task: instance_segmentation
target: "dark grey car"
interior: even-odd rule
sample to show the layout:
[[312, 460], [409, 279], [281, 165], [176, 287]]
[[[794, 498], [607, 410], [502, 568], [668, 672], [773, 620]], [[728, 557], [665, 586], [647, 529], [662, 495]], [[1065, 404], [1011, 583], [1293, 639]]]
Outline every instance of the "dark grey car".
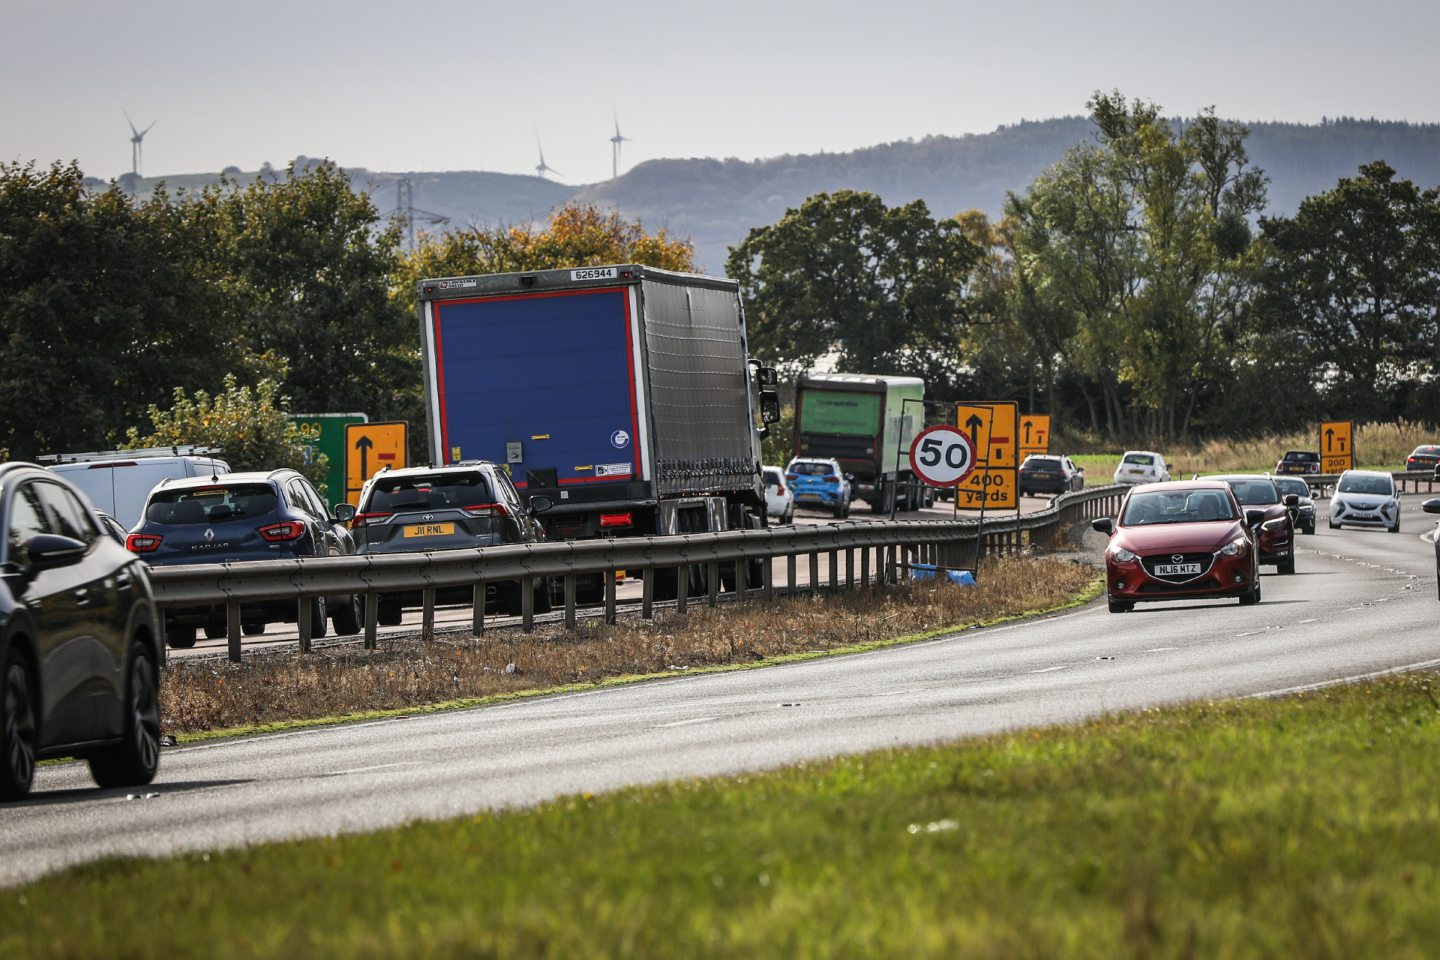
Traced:
[[30, 791], [37, 760], [70, 755], [86, 759], [98, 785], [127, 786], [149, 783], [158, 769], [160, 738], [158, 690], [162, 650], [155, 629], [155, 608], [145, 565], [99, 528], [92, 507], [70, 482], [33, 464], [0, 464], [0, 513], [7, 535], [0, 549], [0, 800], [18, 799]]
[[[549, 506], [548, 499], [536, 496], [528, 507], [505, 471], [490, 461], [473, 461], [449, 466], [404, 468], [377, 474], [363, 486], [352, 524], [358, 554], [383, 554], [462, 549], [542, 541], [545, 530], [532, 514]], [[523, 599], [519, 582], [487, 584], [487, 605], [501, 612], [518, 615], [522, 610]], [[381, 595], [377, 620], [388, 625], [400, 622], [403, 607], [420, 605], [420, 592]], [[474, 599], [469, 586], [439, 590], [438, 603], [468, 603]], [[549, 611], [551, 604], [548, 581], [538, 580], [533, 597], [536, 612]], [[342, 503], [336, 516], [350, 516], [350, 509]]]

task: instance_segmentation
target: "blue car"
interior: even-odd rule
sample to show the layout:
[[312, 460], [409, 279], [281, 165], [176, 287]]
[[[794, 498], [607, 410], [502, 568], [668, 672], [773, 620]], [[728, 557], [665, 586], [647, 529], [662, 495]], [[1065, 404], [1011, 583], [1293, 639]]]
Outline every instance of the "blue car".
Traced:
[[[305, 477], [290, 468], [265, 472], [237, 473], [163, 481], [149, 493], [141, 520], [127, 536], [126, 547], [152, 565], [219, 563], [348, 555], [356, 553], [353, 537]], [[171, 610], [166, 613], [166, 640], [171, 647], [186, 648], [196, 644], [196, 627], [202, 627], [209, 638], [219, 638], [227, 632], [224, 606]], [[360, 628], [360, 610], [356, 596], [317, 597], [311, 603], [312, 636], [324, 637], [327, 618], [333, 622], [337, 634], [355, 634]], [[267, 623], [297, 621], [297, 607], [293, 600], [246, 603], [241, 606], [242, 629], [248, 636], [263, 633]]]
[[838, 519], [849, 515], [852, 496], [850, 484], [837, 461], [832, 458], [796, 458], [786, 467], [786, 479], [793, 489], [795, 506], [831, 510]]

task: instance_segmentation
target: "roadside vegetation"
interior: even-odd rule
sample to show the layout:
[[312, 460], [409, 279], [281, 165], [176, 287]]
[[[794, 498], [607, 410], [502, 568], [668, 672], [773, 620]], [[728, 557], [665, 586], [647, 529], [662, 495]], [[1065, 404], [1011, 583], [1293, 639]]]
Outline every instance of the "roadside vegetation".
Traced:
[[[805, 199], [771, 224], [753, 224], [722, 269], [739, 283], [753, 353], [791, 375], [831, 361], [852, 372], [922, 376], [930, 399], [1015, 398], [1030, 412], [1053, 414], [1056, 432], [1087, 431], [1111, 450], [1136, 437], [1155, 437], [1160, 447], [1295, 430], [1342, 415], [1361, 423], [1432, 418], [1440, 396], [1435, 367], [1440, 279], [1440, 190], [1421, 188], [1375, 157], [1299, 205], [1292, 217], [1268, 217], [1267, 174], [1250, 161], [1247, 129], [1205, 110], [1181, 123], [1154, 102], [1098, 91], [1087, 100], [1089, 131], [1021, 191], [992, 198], [992, 210], [930, 210], [920, 201], [894, 207], [845, 183]], [[542, 220], [423, 233], [412, 241], [376, 200], [330, 162], [297, 157], [297, 164], [253, 179], [133, 196], [118, 184], [100, 190], [73, 164], [0, 163], [0, 335], [10, 347], [0, 358], [0, 446], [18, 458], [120, 445], [177, 398], [198, 398], [272, 381], [292, 412], [363, 411], [375, 420], [406, 419], [420, 460], [424, 404], [413, 284], [424, 277], [636, 262], [678, 270], [696, 269], [690, 240], [572, 200]], [[49, 407], [32, 403], [34, 382], [60, 384], [68, 403]]]
[[[1196, 445], [1136, 445], [1128, 449], [1154, 449], [1164, 455], [1174, 478], [1188, 477], [1195, 473], [1250, 472], [1272, 472], [1283, 453], [1289, 450], [1319, 450], [1318, 423], [1312, 429], [1244, 440], [1212, 440]], [[1440, 443], [1440, 426], [1403, 420], [1392, 423], [1359, 423], [1355, 424], [1354, 441], [1358, 468], [1393, 472], [1403, 470], [1406, 458], [1418, 445]], [[1072, 454], [1072, 459], [1085, 470], [1087, 486], [1109, 483], [1124, 453], [1118, 452]], [[1100, 444], [1093, 437], [1072, 441], [1080, 449], [1093, 449]]]
[[638, 677], [754, 665], [779, 659], [881, 645], [1063, 606], [1089, 597], [1098, 587], [1092, 567], [1056, 558], [1011, 558], [984, 563], [975, 588], [919, 583], [884, 588], [782, 598], [773, 603], [726, 604], [713, 610], [694, 600], [683, 618], [672, 610], [658, 611], [654, 621], [625, 617], [612, 627], [599, 619], [583, 620], [573, 635], [558, 625], [542, 625], [528, 635], [514, 628], [489, 630], [481, 637], [443, 635], [428, 644], [413, 637], [382, 641], [380, 649], [368, 652], [353, 645], [320, 647], [310, 654], [253, 652], [238, 664], [216, 660], [175, 659], [167, 667], [160, 706], [166, 733], [185, 738], [226, 730], [251, 729], [466, 704]]
[[[1440, 736], [1435, 674], [1424, 674], [1270, 700], [1192, 704], [921, 749], [883, 752], [768, 772], [569, 797], [534, 808], [359, 835], [149, 861], [107, 861], [71, 870], [0, 896], [0, 951], [17, 956], [777, 956], [1354, 957], [1429, 958], [1440, 937], [1440, 815], [1434, 771]], [[165, 922], [156, 922], [156, 895], [163, 896]]]

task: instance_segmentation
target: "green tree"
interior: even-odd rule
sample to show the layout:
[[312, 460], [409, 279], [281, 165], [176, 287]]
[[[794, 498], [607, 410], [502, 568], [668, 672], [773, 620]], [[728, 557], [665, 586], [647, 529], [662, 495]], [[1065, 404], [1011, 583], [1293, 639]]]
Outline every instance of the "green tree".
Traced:
[[[323, 455], [313, 462], [306, 462], [306, 442], [288, 413], [291, 403], [282, 393], [278, 379], [264, 378], [253, 387], [240, 385], [233, 374], [224, 376], [223, 388], [213, 395], [201, 389], [189, 395], [181, 388], [175, 388], [169, 409], [153, 405], [148, 409], [149, 433], [131, 426], [124, 445], [128, 448], [160, 447], [176, 445], [199, 445], [215, 448], [235, 472], [291, 467], [301, 472], [318, 485], [324, 476], [327, 459]], [[283, 375], [283, 364], [277, 366], [277, 372]]]
[[1234, 375], [1223, 349], [1246, 293], [1244, 261], [1250, 244], [1249, 220], [1265, 204], [1264, 174], [1249, 168], [1244, 128], [1219, 121], [1210, 108], [1186, 125], [1164, 119], [1157, 104], [1127, 100], [1118, 93], [1093, 95], [1089, 105], [1099, 144], [1074, 147], [1021, 197], [1011, 197], [1006, 212], [1016, 223], [1016, 314], [1044, 344], [1043, 349], [1071, 372], [1090, 411], [1092, 426], [1113, 436], [1141, 434], [1170, 438], [1186, 435], [1203, 400], [1218, 394]]
[[0, 401], [7, 412], [0, 430], [0, 445], [18, 457], [110, 446], [123, 428], [143, 414], [147, 404], [162, 400], [174, 385], [189, 387], [208, 384], [235, 359], [234, 341], [211, 311], [214, 301], [188, 267], [195, 258], [182, 255], [184, 238], [174, 230], [164, 196], [137, 209], [118, 188], [88, 194], [77, 166], [57, 164], [43, 170], [32, 164], [0, 164], [0, 355]]
[[753, 351], [793, 378], [813, 366], [816, 360], [833, 351], [840, 369], [856, 372], [915, 375], [925, 378], [934, 393], [946, 393], [960, 366], [959, 333], [966, 316], [965, 284], [981, 253], [955, 220], [933, 220], [922, 200], [890, 209], [874, 194], [846, 190], [812, 196], [771, 226], [754, 229], [727, 259], [727, 273], [741, 283]]
[[[1406, 397], [1422, 374], [1430, 373], [1440, 356], [1437, 310], [1440, 306], [1440, 191], [1422, 190], [1379, 160], [1362, 166], [1357, 177], [1341, 179], [1334, 189], [1303, 200], [1295, 217], [1262, 220], [1262, 234], [1269, 244], [1259, 307], [1272, 335], [1292, 340], [1308, 360], [1315, 378], [1325, 383], [1329, 410], [1359, 419], [1389, 419], [1406, 413]], [[1411, 412], [1423, 418], [1433, 417], [1433, 409]]]
[[391, 297], [391, 283], [399, 268], [399, 225], [383, 223], [368, 196], [354, 191], [347, 175], [330, 161], [319, 161], [298, 172], [292, 165], [278, 181], [258, 180], [244, 188], [226, 181], [187, 201], [181, 213], [192, 256], [201, 260], [194, 272], [208, 272], [211, 285], [225, 292], [233, 321], [250, 358], [274, 355], [285, 359], [288, 371], [280, 387], [301, 412], [365, 412], [376, 418], [416, 418], [421, 415], [417, 323]]

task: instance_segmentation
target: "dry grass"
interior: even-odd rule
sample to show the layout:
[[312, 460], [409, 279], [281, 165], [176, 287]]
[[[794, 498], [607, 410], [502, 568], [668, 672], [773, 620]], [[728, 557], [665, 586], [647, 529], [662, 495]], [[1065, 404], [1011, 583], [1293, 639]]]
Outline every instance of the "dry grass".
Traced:
[[[1194, 474], [1270, 471], [1286, 450], [1319, 450], [1320, 442], [1315, 429], [1302, 432], [1244, 440], [1210, 440], [1198, 446], [1156, 445], [1136, 445], [1131, 449], [1154, 449], [1164, 454], [1176, 479]], [[1440, 442], [1440, 429], [1432, 425], [1401, 420], [1396, 423], [1363, 423], [1355, 425], [1354, 434], [1357, 467], [1398, 471], [1404, 469], [1405, 459], [1417, 445]], [[1108, 483], [1123, 454], [1079, 454], [1074, 459], [1085, 467], [1089, 485]]]
[[1070, 601], [1094, 581], [1095, 572], [1087, 565], [1051, 558], [994, 560], [980, 569], [978, 588], [920, 584], [782, 599], [772, 604], [725, 605], [714, 610], [693, 606], [685, 618], [666, 610], [648, 622], [633, 617], [612, 626], [586, 620], [574, 635], [547, 625], [526, 636], [517, 630], [492, 631], [479, 638], [389, 641], [379, 651], [333, 647], [309, 654], [254, 654], [241, 663], [183, 660], [171, 663], [161, 693], [167, 734], [182, 734], [401, 709], [603, 681], [617, 677], [752, 663], [773, 658], [883, 642], [1058, 606]]
[[[1250, 441], [1209, 441], [1196, 451], [1183, 451], [1184, 461], [1202, 463], [1212, 472], [1253, 469], [1255, 464], [1262, 464], [1269, 470], [1286, 450], [1320, 450], [1320, 441], [1315, 430]], [[1378, 468], [1390, 471], [1404, 470], [1404, 460], [1417, 445], [1436, 442], [1439, 434], [1433, 425], [1403, 421], [1395, 423], [1363, 423], [1354, 425], [1354, 440], [1357, 466]]]

